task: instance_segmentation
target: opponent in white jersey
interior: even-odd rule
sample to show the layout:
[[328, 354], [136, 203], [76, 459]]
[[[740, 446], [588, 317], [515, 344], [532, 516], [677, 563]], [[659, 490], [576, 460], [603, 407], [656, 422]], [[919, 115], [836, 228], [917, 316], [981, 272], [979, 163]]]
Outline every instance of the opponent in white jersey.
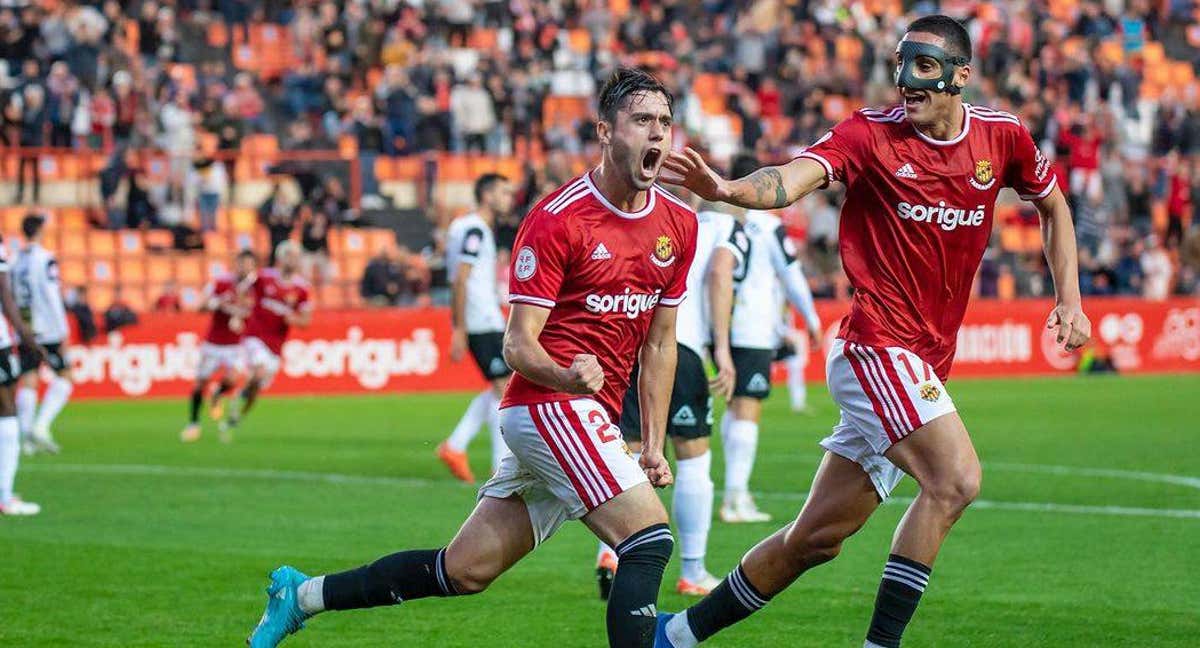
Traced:
[[40, 350], [34, 341], [35, 335], [22, 318], [12, 294], [9, 278], [10, 269], [7, 247], [0, 240], [0, 515], [35, 515], [41, 511], [37, 504], [23, 501], [13, 495], [13, 487], [20, 457], [20, 429], [16, 414], [13, 390], [21, 375], [14, 332], [20, 337], [22, 347], [28, 346], [32, 355], [39, 356]]
[[[73, 384], [67, 356], [69, 332], [57, 259], [41, 245], [45, 221], [42, 216], [31, 214], [22, 220], [22, 229], [26, 242], [14, 265], [13, 274], [14, 293], [19, 307], [30, 322], [37, 343], [45, 349], [44, 358], [22, 347], [20, 383], [16, 395], [16, 406], [27, 452], [44, 451], [56, 454], [59, 449], [50, 432], [50, 426], [66, 404], [73, 390]], [[40, 409], [37, 402], [38, 370], [44, 361], [56, 375], [47, 388]]]
[[[677, 363], [668, 419], [667, 434], [672, 439], [676, 460], [676, 482], [671, 509], [679, 531], [682, 568], [676, 587], [678, 594], [704, 596], [720, 581], [708, 572], [704, 561], [712, 515], [714, 486], [710, 474], [711, 462], [710, 443], [713, 402], [703, 360], [714, 337], [717, 342], [712, 349], [718, 375], [712, 382], [712, 389], [726, 399], [731, 396], [735, 374], [729, 339], [734, 270], [743, 262], [749, 243], [738, 221], [730, 214], [714, 211], [699, 211], [698, 216], [697, 245], [694, 260], [687, 276], [687, 295], [676, 311]], [[641, 428], [636, 369], [623, 401], [620, 427], [627, 444], [636, 452], [640, 449]], [[601, 598], [606, 598], [617, 563], [614, 551], [602, 543], [596, 562]]]
[[497, 282], [497, 250], [492, 229], [497, 218], [508, 214], [513, 208], [514, 190], [511, 182], [501, 174], [487, 173], [478, 179], [475, 186], [476, 212], [454, 219], [446, 231], [446, 266], [451, 289], [452, 334], [451, 361], [459, 362], [468, 349], [490, 387], [475, 397], [449, 437], [437, 447], [437, 455], [456, 477], [469, 483], [475, 481], [466, 454], [467, 447], [486, 421], [491, 432], [493, 472], [508, 451], [499, 429], [499, 403], [511, 372], [503, 357], [503, 334], [506, 322], [500, 306]]
[[[818, 340], [820, 328], [810, 289], [796, 257], [796, 251], [778, 217], [766, 212], [752, 211], [745, 214], [744, 230], [749, 242], [748, 257], [735, 276], [736, 292], [732, 330], [732, 351], [737, 377], [731, 401], [721, 423], [726, 465], [725, 491], [719, 516], [726, 522], [758, 522], [770, 520], [769, 515], [758, 510], [749, 492], [749, 481], [755, 459], [761, 413], [761, 401], [770, 394], [770, 368], [781, 342], [779, 323], [786, 301], [800, 311], [806, 320], [811, 340]], [[740, 177], [757, 169], [757, 161], [750, 157], [742, 157], [734, 162], [734, 175]]]

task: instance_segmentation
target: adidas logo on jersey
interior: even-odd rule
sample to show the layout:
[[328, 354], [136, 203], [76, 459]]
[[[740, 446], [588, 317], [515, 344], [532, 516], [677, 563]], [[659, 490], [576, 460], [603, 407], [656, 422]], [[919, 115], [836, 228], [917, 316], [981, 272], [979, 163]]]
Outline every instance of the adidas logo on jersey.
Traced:
[[600, 242], [593, 251], [591, 257], [592, 260], [607, 260], [612, 258], [612, 255], [603, 242]]
[[906, 163], [895, 171], [895, 176], [899, 178], [916, 179], [917, 175], [911, 163]]
[[694, 427], [697, 423], [697, 419], [693, 410], [689, 405], [684, 405], [675, 414], [671, 421], [673, 425], [684, 427]]
[[766, 377], [761, 373], [755, 373], [749, 380], [746, 386], [746, 390], [750, 392], [765, 392], [769, 390], [769, 383]]

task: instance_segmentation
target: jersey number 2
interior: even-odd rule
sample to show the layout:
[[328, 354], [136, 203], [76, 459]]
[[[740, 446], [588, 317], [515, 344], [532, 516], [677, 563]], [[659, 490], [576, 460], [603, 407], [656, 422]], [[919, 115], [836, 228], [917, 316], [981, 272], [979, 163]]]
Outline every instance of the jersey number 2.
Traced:
[[590, 425], [595, 426], [597, 435], [602, 444], [605, 444], [617, 440], [620, 436], [609, 431], [616, 427], [607, 421], [603, 413], [597, 410], [591, 410], [588, 415], [588, 421]]

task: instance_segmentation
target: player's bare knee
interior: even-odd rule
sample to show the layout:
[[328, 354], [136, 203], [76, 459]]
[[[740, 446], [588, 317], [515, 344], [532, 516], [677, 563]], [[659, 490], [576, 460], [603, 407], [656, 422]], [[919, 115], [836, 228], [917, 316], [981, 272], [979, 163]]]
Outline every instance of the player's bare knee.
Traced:
[[816, 528], [794, 525], [785, 536], [789, 559], [795, 563], [794, 567], [798, 570], [807, 569], [833, 560], [839, 555], [843, 542], [853, 531], [842, 528], [838, 525], [832, 524]]
[[460, 595], [469, 595], [481, 593], [486, 590], [499, 575], [497, 571], [477, 566], [455, 565], [447, 556], [446, 565], [446, 573], [452, 584], [454, 591]]
[[922, 493], [933, 500], [951, 516], [956, 517], [962, 513], [978, 496], [981, 486], [981, 473], [977, 468], [973, 470], [966, 470], [959, 473], [945, 478], [933, 480], [927, 485], [922, 485]]

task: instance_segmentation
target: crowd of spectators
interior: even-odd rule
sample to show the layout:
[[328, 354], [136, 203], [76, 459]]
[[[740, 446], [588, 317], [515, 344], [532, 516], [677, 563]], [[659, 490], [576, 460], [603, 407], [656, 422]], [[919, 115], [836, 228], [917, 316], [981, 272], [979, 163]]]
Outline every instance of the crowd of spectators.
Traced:
[[[963, 19], [975, 41], [974, 81], [966, 100], [1017, 113], [1054, 162], [1077, 218], [1084, 290], [1091, 294], [1141, 294], [1152, 298], [1200, 290], [1200, 231], [1192, 212], [1200, 200], [1200, 98], [1192, 81], [1161, 71], [1172, 61], [1200, 64], [1196, 3], [1184, 0], [1015, 0], [1006, 2], [863, 0], [662, 0], [651, 2], [588, 0], [381, 0], [317, 1], [110, 0], [90, 3], [56, 2], [0, 7], [0, 92], [6, 145], [112, 147], [111, 161], [100, 178], [110, 226], [179, 225], [210, 229], [231, 181], [221, 153], [237, 151], [247, 133], [274, 132], [285, 150], [331, 150], [344, 136], [354, 139], [361, 160], [363, 196], [376, 194], [374, 157], [440, 151], [505, 155], [536, 149], [548, 153], [524, 177], [526, 204], [564, 178], [555, 154], [594, 153], [594, 128], [586, 118], [567, 125], [546, 119], [544, 98], [551, 95], [592, 96], [599, 80], [617, 63], [650, 66], [676, 94], [677, 136], [703, 148], [723, 151], [713, 137], [734, 137], [732, 152], [754, 153], [763, 163], [785, 160], [826, 131], [851, 106], [893, 102], [890, 59], [895, 43], [912, 16], [939, 10]], [[327, 228], [356, 219], [345, 189], [319, 180], [286, 208], [269, 199], [259, 212], [274, 241], [299, 230], [311, 270], [319, 280], [328, 270]], [[836, 196], [813, 196], [785, 214], [793, 232], [804, 245], [818, 295], [845, 295], [836, 255]], [[1045, 264], [1035, 252], [1006, 250], [998, 242], [987, 253], [978, 286], [983, 295], [1045, 295], [1050, 288]], [[239, 64], [236, 48], [264, 23], [283, 31], [286, 66]], [[409, 283], [382, 255], [362, 286], [398, 301]], [[714, 134], [707, 124], [714, 106], [694, 89], [698, 77], [719, 74], [717, 110], [737, 118], [732, 134]], [[161, 149], [172, 161], [166, 182], [148, 183], [128, 150]], [[19, 195], [37, 200], [37, 164], [21, 156]], [[193, 66], [194, 80], [171, 74], [175, 62]], [[222, 46], [212, 47], [214, 29], [226, 35]], [[1026, 208], [1016, 219], [1037, 220]], [[202, 132], [215, 144], [205, 151]], [[585, 48], [573, 35], [587, 33]]]

